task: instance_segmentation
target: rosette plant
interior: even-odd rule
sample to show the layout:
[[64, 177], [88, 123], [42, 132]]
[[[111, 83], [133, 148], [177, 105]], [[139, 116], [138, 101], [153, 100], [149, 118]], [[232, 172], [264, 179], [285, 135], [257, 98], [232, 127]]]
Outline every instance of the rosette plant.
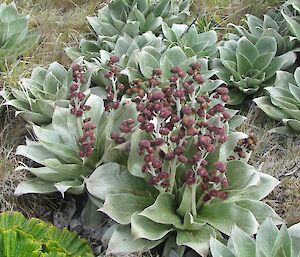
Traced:
[[82, 68], [78, 65], [73, 65], [73, 81], [70, 87], [70, 107], [66, 108], [56, 106], [54, 111], [52, 122], [49, 126], [43, 127], [37, 125], [33, 125], [33, 131], [37, 141], [26, 140], [26, 145], [20, 145], [17, 149], [16, 154], [24, 156], [38, 164], [31, 167], [24, 164], [18, 168], [27, 170], [35, 176], [35, 178], [20, 183], [16, 189], [15, 194], [18, 195], [29, 193], [48, 193], [58, 191], [63, 195], [67, 191], [74, 194], [82, 194], [84, 191], [84, 177], [88, 177], [92, 173], [96, 167], [112, 160], [122, 163], [126, 162], [123, 155], [118, 152], [118, 156], [115, 151], [110, 151], [111, 139], [107, 137], [111, 130], [116, 130], [123, 119], [134, 116], [136, 112], [133, 104], [124, 102], [118, 110], [114, 110], [107, 114], [104, 110], [104, 103], [101, 98], [93, 94], [89, 94], [89, 91], [81, 91], [81, 85], [83, 82]]
[[287, 229], [285, 225], [281, 226], [280, 231], [276, 226], [272, 220], [268, 217], [260, 227], [256, 236], [256, 240], [253, 239], [242, 230], [236, 226], [233, 229], [229, 240], [227, 246], [226, 246], [219, 241], [212, 238], [210, 243], [212, 255], [214, 257], [218, 257], [222, 256], [227, 257], [247, 257], [245, 256], [254, 257], [275, 257], [279, 256], [292, 257], [298, 257], [300, 253], [300, 223], [294, 225]]
[[248, 154], [254, 147], [256, 140], [253, 134], [249, 137], [241, 132], [230, 131], [228, 121], [232, 117], [224, 105], [229, 99], [227, 88], [222, 85], [211, 88], [204, 86], [199, 63], [192, 63], [186, 71], [177, 66], [172, 68], [169, 82], [162, 87], [162, 70], [158, 69], [153, 70], [152, 76], [144, 83], [136, 81], [132, 87], [131, 98], [135, 103], [138, 114], [136, 123], [131, 119], [124, 120], [120, 125], [120, 131], [112, 130], [110, 137], [115, 141], [117, 149], [123, 149], [127, 142], [130, 142], [127, 169], [116, 163], [98, 167], [86, 181], [86, 187], [90, 195], [105, 202], [100, 210], [118, 223], [107, 232], [104, 238], [108, 240], [108, 253], [121, 255], [148, 250], [166, 241], [163, 256], [169, 256], [171, 249], [179, 256], [183, 256], [186, 247], [193, 248], [200, 256], [208, 256], [210, 237], [222, 238], [222, 233], [229, 235], [235, 224], [250, 235], [256, 233], [259, 225], [268, 215], [280, 223], [280, 219], [270, 207], [261, 201], [278, 183], [275, 178], [257, 171], [246, 163]]
[[261, 37], [268, 36], [275, 38], [277, 44], [277, 48], [276, 55], [278, 56], [283, 54], [289, 51], [294, 49], [296, 43], [293, 37], [291, 37], [290, 33], [287, 28], [287, 24], [284, 18], [280, 12], [273, 12], [269, 14], [265, 14], [263, 20], [255, 16], [248, 14], [245, 16], [247, 17], [246, 22], [248, 29], [247, 29], [242, 26], [231, 24], [235, 29], [239, 36], [244, 36], [250, 41], [255, 45]]
[[269, 96], [265, 96], [254, 99], [254, 101], [262, 111], [264, 111], [267, 115], [276, 120], [282, 121], [283, 124], [288, 128], [293, 130], [297, 133], [300, 133], [300, 68], [297, 68], [294, 75], [287, 72], [278, 71], [274, 87], [269, 87], [265, 88]]
[[290, 52], [276, 57], [277, 45], [275, 38], [268, 36], [263, 36], [254, 44], [244, 36], [237, 41], [233, 40], [226, 41], [224, 45], [219, 47], [220, 58], [215, 59], [214, 67], [218, 70], [218, 77], [226, 82], [230, 88], [230, 95], [231, 99], [230, 104], [234, 105], [242, 103], [246, 96], [254, 94], [265, 87], [273, 85], [277, 70], [284, 69], [292, 65], [296, 59], [296, 53]]
[[114, 0], [98, 11], [98, 15], [94, 17], [87, 17], [89, 23], [93, 29], [97, 37], [97, 41], [86, 40], [82, 40], [79, 48], [67, 48], [66, 51], [70, 58], [74, 56], [83, 56], [92, 57], [102, 49], [110, 52], [115, 48], [115, 44], [118, 38], [121, 36], [127, 35], [133, 38], [146, 32], [151, 31], [155, 34], [160, 34], [163, 21], [169, 24], [176, 23], [183, 23], [187, 17], [191, 0], [182, 0], [178, 1], [172, 0], [165, 0], [161, 1], [153, 0], [145, 0], [141, 1], [133, 0], [128, 0], [124, 1], [120, 0]]
[[173, 24], [171, 28], [165, 23], [163, 23], [162, 28], [164, 37], [168, 45], [176, 45], [182, 48], [188, 57], [196, 56], [199, 58], [205, 57], [210, 58], [216, 54], [217, 50], [217, 41], [218, 39], [216, 31], [209, 31], [201, 33], [198, 33], [195, 25], [189, 26], [185, 24]]
[[295, 16], [286, 15], [285, 10], [283, 7], [282, 14], [285, 19], [287, 23], [287, 25], [291, 33], [296, 37], [299, 42], [300, 40], [300, 6], [299, 1], [295, 0], [288, 0], [290, 1], [286, 1], [284, 5], [286, 6], [290, 6], [294, 9], [295, 13], [296, 11]]
[[21, 78], [19, 87], [6, 87], [1, 92], [1, 96], [6, 100], [5, 105], [9, 105], [15, 107], [17, 110], [16, 115], [19, 115], [28, 122], [41, 125], [50, 123], [56, 106], [64, 107], [68, 107], [69, 103], [68, 99], [69, 97], [69, 88], [72, 81], [72, 68], [68, 71], [61, 65], [55, 61], [47, 69], [40, 67], [34, 68], [30, 79], [25, 78]]
[[94, 257], [93, 253], [86, 240], [79, 238], [76, 234], [71, 232], [66, 229], [61, 230], [41, 220], [34, 218], [27, 220], [21, 213], [15, 212], [5, 212], [0, 214], [0, 252], [1, 256], [10, 257], [29, 257], [27, 256], [36, 257]]
[[13, 2], [10, 4], [0, 4], [0, 71], [4, 71], [6, 63], [9, 64], [17, 60], [18, 57], [25, 53], [30, 49], [37, 43], [40, 36], [38, 32], [34, 30], [29, 30], [28, 26], [29, 20], [29, 16], [18, 13], [18, 10]]

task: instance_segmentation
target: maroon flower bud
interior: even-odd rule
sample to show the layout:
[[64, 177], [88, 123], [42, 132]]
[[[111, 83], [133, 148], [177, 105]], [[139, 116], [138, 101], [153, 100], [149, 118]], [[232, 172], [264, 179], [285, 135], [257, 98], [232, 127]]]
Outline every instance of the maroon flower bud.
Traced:
[[183, 70], [179, 70], [181, 71], [178, 71], [178, 75], [180, 78], [184, 78], [186, 74]]
[[83, 114], [83, 110], [82, 109], [78, 109], [76, 112], [76, 116], [79, 117], [81, 117]]
[[203, 198], [204, 203], [205, 202], [208, 202], [211, 198], [212, 197], [208, 194], [206, 194]]
[[119, 108], [120, 104], [117, 100], [116, 102], [113, 102], [112, 107], [112, 108], [116, 110], [117, 109]]
[[172, 115], [171, 120], [170, 120], [172, 124], [173, 122], [173, 124], [179, 121], [181, 119], [176, 115]]
[[177, 155], [181, 155], [184, 151], [185, 150], [183, 146], [178, 146], [175, 148], [175, 152]]
[[85, 152], [82, 150], [79, 151], [79, 156], [82, 158], [86, 157], [85, 156]]
[[155, 127], [154, 124], [150, 123], [146, 126], [146, 132], [150, 133], [154, 131]]
[[202, 177], [208, 177], [208, 173], [206, 169], [204, 167], [200, 167], [197, 172], [198, 175]]
[[228, 180], [224, 178], [223, 180], [222, 178], [221, 184], [224, 189], [227, 189], [228, 187]]
[[120, 83], [118, 83], [117, 88], [120, 90], [124, 90], [125, 87], [124, 84]]
[[151, 178], [150, 178], [148, 182], [150, 185], [157, 185], [160, 180], [160, 178], [156, 176], [155, 176]]
[[221, 178], [219, 176], [215, 175], [211, 177], [211, 181], [215, 183], [219, 183], [221, 180]]
[[211, 190], [207, 193], [212, 197], [219, 197], [220, 193], [218, 190], [214, 189]]
[[219, 197], [221, 200], [226, 200], [228, 197], [228, 192], [220, 192]]
[[161, 76], [162, 74], [162, 70], [159, 68], [155, 68], [153, 71], [153, 75]]
[[208, 165], [208, 161], [207, 160], [203, 160], [201, 163], [202, 166], [207, 166]]
[[115, 63], [119, 61], [119, 57], [117, 55], [113, 55], [110, 57], [110, 61], [113, 63]]
[[153, 154], [149, 154], [144, 157], [144, 161], [148, 163], [152, 162], [154, 158], [154, 155]]
[[189, 185], [191, 185], [195, 183], [196, 181], [196, 179], [195, 179], [193, 171], [187, 171], [185, 175], [185, 183]]
[[165, 96], [164, 92], [159, 90], [155, 90], [157, 91], [152, 92], [152, 98], [155, 100], [159, 100], [164, 98]]
[[161, 171], [163, 172], [159, 172], [158, 175], [159, 178], [164, 180], [169, 178], [169, 173], [167, 172]]
[[149, 140], [144, 139], [140, 141], [139, 144], [140, 147], [146, 149], [150, 147], [151, 145]]
[[85, 98], [85, 94], [83, 92], [79, 92], [78, 91], [77, 96], [79, 99], [79, 100], [83, 100]]
[[166, 108], [163, 108], [160, 113], [159, 116], [164, 119], [166, 119], [170, 117], [171, 113], [171, 111]]
[[176, 90], [173, 94], [174, 97], [177, 98], [184, 98], [185, 94], [184, 90]]
[[190, 107], [184, 106], [182, 108], [182, 113], [185, 114], [191, 114], [192, 113], [192, 109]]
[[226, 166], [223, 162], [219, 161], [217, 161], [217, 163], [216, 161], [214, 165], [215, 167], [215, 168], [221, 172], [225, 172], [226, 170]]
[[195, 74], [193, 77], [194, 80], [199, 84], [203, 84], [204, 83], [204, 79], [202, 75], [200, 74]]
[[224, 121], [225, 119], [225, 121], [230, 119], [230, 113], [225, 111], [223, 113], [222, 111], [223, 119]]
[[227, 95], [222, 95], [221, 98], [224, 102], [228, 102], [230, 99], [231, 98]]
[[207, 183], [203, 183], [201, 184], [201, 188], [203, 191], [207, 191], [209, 188], [209, 184]]
[[75, 82], [71, 85], [70, 90], [72, 91], [76, 91], [79, 87], [78, 83]]
[[159, 131], [160, 134], [163, 135], [168, 135], [170, 132], [171, 131], [167, 128], [160, 128]]
[[228, 93], [228, 88], [224, 87], [218, 87], [216, 90], [217, 93], [221, 95], [224, 95]]
[[187, 72], [189, 75], [194, 75], [195, 74], [195, 70], [191, 68], [189, 68]]
[[142, 123], [143, 122], [147, 119], [141, 114], [139, 114], [137, 118], [138, 121]]
[[176, 135], [172, 135], [170, 138], [171, 141], [175, 143], [178, 143], [179, 141], [179, 137]]
[[164, 188], [168, 188], [170, 185], [170, 183], [167, 179], [165, 182], [164, 180], [161, 184], [162, 187]]
[[166, 142], [161, 138], [157, 138], [154, 142], [155, 146], [160, 146], [164, 144]]
[[175, 82], [179, 79], [178, 78], [177, 76], [171, 76], [169, 80], [171, 81], [169, 82]]
[[182, 120], [182, 125], [186, 127], [190, 127], [194, 125], [195, 121], [193, 118], [186, 116], [184, 116]]
[[165, 154], [164, 159], [169, 161], [175, 158], [175, 153], [174, 152], [170, 152], [170, 153]]
[[175, 74], [179, 72], [180, 68], [181, 67], [176, 66], [174, 67], [173, 67], [170, 69], [171, 73]]
[[115, 143], [118, 144], [122, 144], [126, 142], [125, 138], [123, 137], [117, 137], [119, 138], [115, 139]]
[[195, 70], [201, 69], [200, 68], [200, 63], [196, 62], [195, 62], [191, 64], [190, 63], [190, 67]]
[[72, 107], [70, 111], [71, 114], [75, 115], [77, 111], [78, 110], [74, 107]]
[[195, 163], [196, 163], [201, 160], [202, 156], [201, 158], [201, 154], [194, 154], [192, 158]]
[[204, 146], [211, 144], [211, 138], [208, 136], [200, 136], [198, 141], [199, 145]]
[[160, 169], [162, 166], [162, 162], [159, 160], [153, 160], [152, 162], [152, 166], [156, 169]]
[[206, 148], [207, 152], [211, 152], [210, 153], [214, 151], [215, 151], [215, 146], [211, 144], [209, 145], [207, 145]]
[[218, 104], [214, 106], [215, 111], [218, 112], [222, 113], [225, 109], [224, 106], [220, 105], [222, 104]]
[[143, 111], [145, 109], [145, 105], [140, 103], [138, 104], [136, 109], [138, 109], [136, 110], [140, 112]]
[[73, 63], [72, 62], [71, 67], [74, 73], [75, 70], [76, 71], [82, 71], [82, 67], [77, 63]]
[[198, 134], [198, 130], [192, 127], [188, 128], [187, 134], [190, 136], [193, 136]]
[[104, 75], [105, 78], [110, 78], [114, 75], [113, 74], [110, 70], [108, 73], [107, 71]]
[[179, 161], [183, 163], [187, 163], [188, 162], [188, 158], [187, 157], [183, 155], [179, 155], [178, 158]]

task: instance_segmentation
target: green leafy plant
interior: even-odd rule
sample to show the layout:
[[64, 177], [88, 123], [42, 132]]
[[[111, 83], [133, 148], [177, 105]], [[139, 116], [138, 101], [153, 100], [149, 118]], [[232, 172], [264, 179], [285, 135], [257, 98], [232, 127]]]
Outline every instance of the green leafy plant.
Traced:
[[267, 86], [271, 86], [274, 82], [276, 73], [278, 70], [286, 68], [292, 65], [296, 59], [296, 53], [290, 52], [276, 57], [277, 45], [275, 38], [268, 36], [263, 36], [254, 44], [244, 36], [237, 41], [233, 40], [226, 41], [223, 46], [219, 47], [220, 58], [215, 60], [215, 67], [219, 72], [218, 77], [226, 82], [230, 88], [230, 95], [231, 99], [230, 104], [240, 104], [245, 98], [248, 95], [254, 94], [261, 89]]
[[287, 28], [287, 25], [283, 17], [280, 12], [278, 13], [274, 12], [270, 12], [269, 15], [265, 14], [263, 20], [255, 16], [248, 14], [246, 22], [248, 30], [242, 26], [239, 26], [232, 24], [240, 36], [244, 36], [250, 41], [255, 45], [261, 37], [268, 36], [272, 37], [276, 40], [277, 46], [276, 56], [281, 55], [289, 51], [294, 49], [295, 45], [295, 40], [290, 34]]
[[16, 59], [33, 47], [37, 43], [40, 36], [35, 30], [29, 30], [28, 26], [29, 16], [19, 14], [17, 9], [14, 3], [6, 5], [7, 4], [0, 4], [0, 71], [6, 71], [6, 64], [10, 64], [16, 61]]
[[55, 107], [52, 122], [49, 126], [40, 127], [42, 126], [33, 125], [33, 131], [37, 141], [32, 141], [27, 138], [26, 145], [20, 145], [17, 149], [16, 154], [27, 157], [39, 165], [31, 168], [24, 164], [18, 168], [27, 170], [37, 177], [20, 183], [16, 189], [15, 194], [18, 195], [29, 193], [48, 193], [58, 191], [63, 195], [67, 191], [74, 194], [82, 194], [84, 191], [84, 177], [88, 177], [94, 170], [95, 168], [104, 163], [112, 161], [118, 161], [124, 164], [124, 156], [117, 151], [110, 151], [112, 140], [106, 137], [112, 129], [117, 129], [122, 120], [135, 115], [135, 110], [132, 103], [125, 103], [117, 110], [113, 111], [108, 114], [104, 111], [104, 103], [102, 99], [88, 91], [81, 92], [81, 84], [83, 80], [82, 68], [78, 65], [73, 65], [73, 82], [70, 88], [70, 108]]
[[256, 241], [235, 225], [232, 231], [227, 246], [226, 246], [216, 239], [212, 238], [210, 243], [212, 255], [214, 257], [224, 256], [225, 257], [244, 257], [248, 256], [255, 257], [273, 257], [277, 256], [298, 257], [300, 253], [300, 223], [294, 225], [287, 229], [285, 225], [281, 226], [280, 231], [276, 226], [272, 220], [268, 217], [261, 225], [256, 236]]
[[1, 96], [6, 100], [5, 105], [9, 105], [14, 107], [18, 110], [15, 115], [19, 115], [28, 122], [41, 125], [50, 123], [56, 106], [64, 107], [68, 107], [69, 103], [68, 99], [69, 97], [69, 90], [72, 80], [72, 69], [68, 72], [63, 66], [56, 62], [54, 62], [47, 69], [40, 67], [34, 68], [30, 79], [21, 78], [19, 87], [14, 87], [8, 86], [1, 91]]
[[70, 58], [80, 55], [86, 56], [87, 53], [89, 55], [93, 52], [98, 52], [102, 49], [110, 52], [115, 48], [115, 44], [118, 38], [121, 36], [127, 35], [134, 39], [136, 37], [146, 32], [151, 31], [155, 34], [160, 34], [163, 21], [169, 24], [177, 22], [184, 22], [189, 12], [190, 0], [179, 0], [181, 1], [167, 0], [160, 1], [152, 0], [137, 1], [135, 0], [128, 0], [124, 1], [120, 0], [114, 0], [107, 5], [100, 9], [96, 17], [87, 17], [88, 21], [95, 32], [97, 36], [97, 41], [82, 40], [80, 44], [80, 49], [74, 48], [67, 48], [66, 51]]
[[4, 257], [29, 257], [27, 256], [37, 257], [94, 257], [93, 253], [86, 240], [79, 238], [76, 234], [71, 232], [66, 229], [61, 230], [41, 220], [34, 218], [27, 220], [21, 213], [15, 212], [5, 212], [0, 214], [0, 254]]
[[265, 96], [254, 99], [254, 101], [262, 111], [264, 111], [267, 115], [276, 120], [282, 121], [289, 129], [293, 129], [296, 133], [300, 133], [300, 74], [300, 68], [297, 68], [294, 75], [287, 72], [278, 71], [274, 87], [269, 87], [265, 88], [269, 96]]
[[201, 33], [198, 33], [195, 25], [190, 26], [183, 24], [173, 24], [171, 28], [165, 23], [163, 23], [162, 28], [164, 37], [168, 45], [176, 45], [182, 48], [188, 57], [196, 56], [199, 58], [205, 57], [209, 58], [215, 55], [217, 51], [217, 39], [218, 41], [217, 33], [213, 30]]
[[261, 173], [246, 163], [250, 153], [256, 142], [256, 138], [234, 130], [236, 125], [230, 124], [231, 113], [223, 106], [229, 100], [227, 88], [222, 85], [204, 84], [199, 63], [191, 63], [186, 73], [181, 67], [172, 67], [169, 83], [163, 82], [162, 70], [154, 69], [152, 75], [146, 82], [137, 81], [133, 82], [131, 96], [135, 103], [138, 114], [136, 123], [131, 119], [124, 120], [120, 125], [120, 131], [112, 130], [110, 135], [118, 149], [124, 149], [124, 144], [130, 144], [127, 168], [114, 163], [99, 167], [85, 180], [87, 191], [91, 196], [104, 202], [100, 210], [118, 223], [107, 232], [105, 237], [109, 243], [107, 252], [120, 255], [148, 250], [165, 241], [164, 256], [168, 256], [172, 248], [179, 256], [183, 256], [186, 247], [190, 247], [203, 257], [208, 254], [210, 237], [222, 238], [222, 233], [229, 235], [235, 223], [249, 235], [256, 233], [259, 225], [269, 215], [279, 223], [281, 218], [268, 206], [260, 201], [278, 184], [277, 180], [269, 175]]
[[285, 13], [285, 9], [283, 7], [282, 14], [285, 19], [287, 23], [287, 25], [291, 33], [296, 37], [299, 42], [300, 40], [300, 15], [299, 17], [300, 11], [300, 6], [299, 1], [295, 0], [288, 0], [290, 1], [286, 1], [284, 5], [287, 6], [291, 6], [295, 11], [299, 15], [292, 16], [291, 14], [291, 16]]

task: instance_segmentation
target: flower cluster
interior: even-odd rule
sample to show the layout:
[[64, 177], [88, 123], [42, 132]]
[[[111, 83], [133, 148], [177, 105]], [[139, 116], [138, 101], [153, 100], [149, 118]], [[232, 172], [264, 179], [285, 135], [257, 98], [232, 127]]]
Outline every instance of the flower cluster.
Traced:
[[79, 64], [72, 64], [73, 80], [72, 84], [70, 87], [70, 100], [71, 108], [70, 113], [74, 115], [82, 120], [82, 135], [79, 139], [80, 148], [79, 155], [82, 158], [91, 156], [93, 153], [93, 148], [96, 139], [93, 131], [96, 127], [95, 124], [91, 123], [91, 119], [85, 117], [85, 112], [89, 111], [91, 108], [90, 106], [85, 104], [86, 94], [80, 90], [82, 83], [84, 83], [84, 72], [82, 68]]
[[255, 134], [254, 133], [250, 133], [248, 138], [243, 139], [238, 141], [238, 142], [234, 149], [235, 155], [229, 156], [228, 160], [233, 160], [246, 158], [249, 152], [254, 151], [257, 143], [257, 138]]
[[[203, 200], [207, 201], [214, 197], [226, 199], [227, 194], [224, 190], [229, 186], [226, 177], [226, 165], [221, 162], [216, 162], [213, 169], [208, 168], [207, 156], [215, 151], [219, 145], [225, 143], [227, 139], [224, 123], [231, 117], [224, 106], [229, 99], [228, 90], [225, 86], [221, 86], [210, 94], [201, 94], [200, 90], [204, 81], [203, 77], [200, 72], [200, 63], [192, 63], [186, 73], [181, 67], [175, 67], [171, 69], [172, 74], [168, 85], [161, 88], [160, 78], [162, 74], [161, 69], [155, 69], [152, 76], [144, 83], [138, 80], [133, 81], [130, 88], [127, 92], [136, 104], [136, 108], [139, 113], [137, 119], [139, 123], [138, 128], [146, 132], [149, 136], [139, 142], [139, 154], [144, 157], [144, 163], [142, 171], [151, 175], [149, 183], [161, 190], [172, 192], [174, 186], [177, 167], [184, 165], [185, 169], [184, 183], [191, 186], [199, 186], [203, 192]], [[116, 143], [125, 142], [124, 134], [132, 132], [134, 125], [127, 120], [122, 123], [120, 130], [124, 135], [114, 132], [110, 135]]]
[[111, 85], [108, 85], [105, 90], [106, 90], [107, 94], [107, 100], [105, 103], [105, 110], [108, 111], [112, 109], [118, 109], [120, 102], [118, 99], [118, 94], [122, 91], [124, 90], [125, 86], [121, 83], [118, 82], [118, 78], [120, 74], [120, 69], [119, 69], [117, 64], [119, 60], [119, 57], [113, 54], [107, 64], [109, 71], [107, 71], [104, 75], [107, 79], [111, 80]]

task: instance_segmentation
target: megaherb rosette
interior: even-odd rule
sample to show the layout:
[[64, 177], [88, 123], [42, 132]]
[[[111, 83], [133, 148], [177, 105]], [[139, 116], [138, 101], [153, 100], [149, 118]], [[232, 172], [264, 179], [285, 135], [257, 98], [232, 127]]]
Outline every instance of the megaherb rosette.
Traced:
[[193, 248], [200, 256], [208, 256], [210, 237], [222, 238], [223, 233], [229, 236], [235, 224], [249, 235], [256, 233], [260, 223], [269, 216], [279, 223], [280, 219], [271, 207], [260, 201], [269, 194], [278, 183], [276, 179], [269, 175], [261, 173], [246, 163], [248, 158], [256, 143], [255, 135], [248, 136], [234, 129], [235, 125], [231, 123], [232, 115], [224, 105], [229, 99], [227, 88], [223, 85], [205, 86], [199, 63], [192, 63], [186, 71], [177, 66], [172, 68], [169, 83], [160, 88], [162, 73], [161, 69], [155, 69], [147, 82], [134, 85], [131, 97], [136, 104], [137, 120], [127, 119], [121, 123], [119, 131], [111, 131], [110, 135], [118, 150], [130, 145], [127, 167], [112, 163], [97, 168], [86, 181], [87, 192], [93, 197], [105, 201], [100, 210], [118, 223], [107, 232], [105, 237], [108, 241], [107, 253], [124, 254], [146, 251], [165, 241], [164, 255], [168, 256], [172, 248], [179, 256], [183, 256], [186, 247]]
[[230, 89], [230, 94], [231, 98], [230, 105], [241, 104], [247, 95], [253, 95], [265, 87], [273, 85], [277, 71], [281, 69], [285, 69], [294, 64], [297, 55], [293, 52], [288, 52], [280, 56], [276, 56], [277, 48], [277, 44], [275, 38], [268, 36], [262, 36], [255, 44], [245, 37], [240, 38], [238, 41], [233, 40], [229, 40], [219, 47], [220, 57], [221, 58], [215, 59], [215, 68], [219, 71], [218, 76], [227, 83]]
[[263, 223], [259, 229], [255, 240], [252, 238], [239, 228], [235, 226], [231, 234], [228, 242], [226, 246], [219, 241], [215, 239], [211, 239], [210, 243], [211, 247], [212, 256], [215, 257], [223, 256], [230, 257], [248, 256], [251, 257], [260, 257], [267, 256], [274, 257], [278, 256], [295, 257], [299, 256], [300, 250], [300, 223], [294, 225], [287, 229], [286, 225], [282, 225], [279, 231], [274, 222], [268, 217]]
[[86, 18], [93, 29], [97, 37], [97, 40], [81, 40], [79, 48], [67, 48], [66, 51], [68, 55], [71, 59], [75, 59], [79, 56], [84, 56], [89, 58], [98, 56], [100, 50], [105, 50], [109, 52], [115, 49], [117, 40], [121, 37], [126, 35], [133, 39], [138, 36], [150, 31], [157, 35], [161, 34], [161, 28], [163, 21], [170, 25], [177, 22], [178, 23], [185, 21], [189, 12], [190, 0], [179, 1], [169, 0], [158, 1], [156, 0], [142, 0], [144, 1], [128, 0], [124, 1], [120, 0], [114, 0], [99, 10], [97, 16]]
[[83, 91], [80, 85], [84, 79], [81, 66], [75, 63], [72, 68], [73, 70], [73, 81], [69, 89], [70, 101], [70, 106], [66, 108], [62, 107], [56, 107], [53, 114], [52, 123], [47, 126], [43, 126], [33, 125], [33, 130], [36, 140], [26, 139], [26, 145], [22, 145], [17, 148], [17, 155], [21, 155], [34, 161], [34, 167], [28, 167], [25, 163], [18, 169], [26, 169], [37, 177], [23, 182], [19, 184], [15, 192], [17, 195], [29, 193], [48, 193], [58, 191], [63, 195], [67, 191], [74, 194], [81, 194], [85, 192], [84, 187], [84, 178], [89, 176], [95, 169], [104, 163], [112, 161], [117, 161], [122, 164], [126, 164], [126, 158], [119, 151], [117, 155], [115, 149], [111, 150], [112, 141], [108, 136], [111, 130], [118, 130], [119, 125], [124, 119], [136, 116], [135, 105], [130, 102], [123, 102], [118, 110], [114, 110], [109, 113], [104, 112], [104, 101], [98, 96], [90, 93], [89, 90]]
[[[54, 110], [56, 106], [64, 107], [68, 107], [69, 103], [69, 88], [72, 82], [73, 69], [71, 67], [68, 72], [61, 64], [54, 62], [47, 68], [37, 67], [33, 69], [30, 79], [26, 78], [20, 78], [20, 84], [14, 87], [12, 86], [8, 86], [1, 91], [1, 96], [6, 100], [5, 105], [14, 106], [17, 110], [16, 115], [20, 115], [26, 122], [42, 125], [46, 125], [51, 122]], [[85, 88], [85, 85], [81, 86]]]
[[18, 57], [25, 53], [30, 49], [37, 43], [40, 36], [35, 30], [29, 30], [28, 24], [29, 22], [29, 15], [24, 15], [19, 13], [14, 3], [8, 4], [7, 6], [5, 3], [0, 4], [0, 71], [4, 71], [6, 67], [6, 64], [10, 64], [16, 61]]
[[269, 96], [265, 96], [254, 99], [254, 101], [262, 111], [264, 111], [267, 115], [276, 120], [282, 121], [282, 122], [289, 130], [293, 129], [296, 133], [300, 133], [300, 68], [297, 68], [294, 75], [287, 72], [279, 71], [277, 73], [276, 81], [274, 87], [266, 87], [267, 95]]

